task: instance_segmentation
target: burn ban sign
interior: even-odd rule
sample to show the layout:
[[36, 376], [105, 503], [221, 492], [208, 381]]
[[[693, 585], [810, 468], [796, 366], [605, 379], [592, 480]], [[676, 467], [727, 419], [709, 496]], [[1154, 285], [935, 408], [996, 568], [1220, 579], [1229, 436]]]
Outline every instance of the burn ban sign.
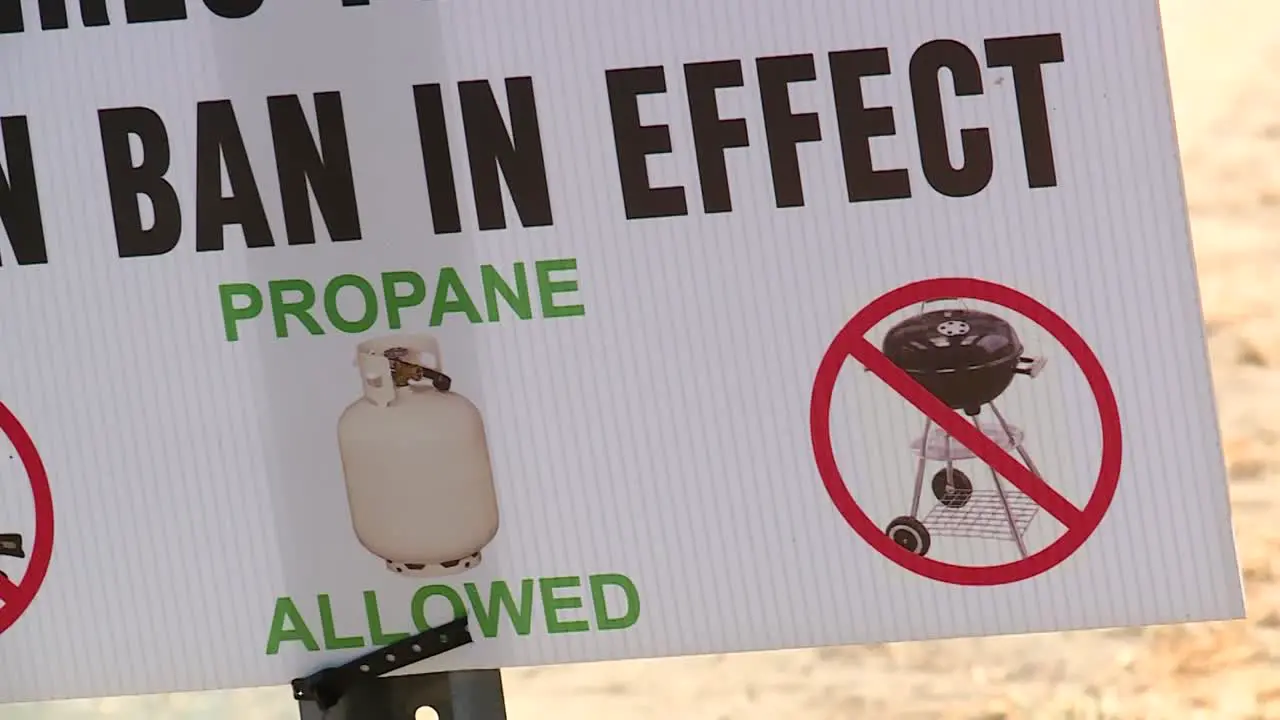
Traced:
[[[872, 0], [720, 0], [677, 3], [582, 0], [0, 0], [0, 236], [0, 335], [5, 341], [0, 430], [11, 407], [31, 431], [0, 444], [0, 606], [0, 704], [280, 685], [363, 657], [414, 661], [414, 636], [466, 614], [472, 643], [412, 672], [470, 670], [1239, 618], [1244, 610], [1178, 163], [1157, 0], [1025, 0], [995, 3]], [[892, 362], [895, 345], [972, 349], [962, 363]], [[972, 373], [949, 407], [912, 370]], [[876, 622], [832, 621], [831, 597], [876, 610]], [[910, 339], [881, 342], [901, 319], [937, 310]], [[90, 614], [72, 612], [84, 586], [100, 595]], [[1001, 306], [994, 285], [1038, 302]], [[199, 652], [170, 657], [174, 636]], [[118, 628], [146, 628], [122, 647]]]

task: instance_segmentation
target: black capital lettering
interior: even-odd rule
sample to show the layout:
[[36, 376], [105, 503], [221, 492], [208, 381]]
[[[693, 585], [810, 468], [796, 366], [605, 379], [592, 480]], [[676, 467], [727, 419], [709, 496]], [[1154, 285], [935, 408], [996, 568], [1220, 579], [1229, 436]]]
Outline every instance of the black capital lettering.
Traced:
[[126, 23], [133, 24], [185, 20], [188, 16], [186, 0], [125, 0], [125, 7]]
[[511, 119], [510, 135], [489, 82], [485, 80], [459, 82], [458, 89], [478, 223], [480, 230], [504, 229], [507, 225], [503, 205], [500, 175], [504, 178], [523, 227], [550, 226], [553, 219], [532, 79], [528, 76], [507, 78], [505, 84]]
[[0, 117], [0, 137], [3, 141], [5, 163], [0, 163], [0, 221], [19, 266], [47, 264], [48, 257], [28, 122], [25, 116]]
[[441, 89], [439, 84], [415, 85], [413, 89], [418, 131], [434, 231], [437, 235], [461, 232], [460, 209], [444, 111]]
[[1053, 187], [1057, 185], [1056, 167], [1050, 129], [1043, 71], [1044, 64], [1065, 62], [1061, 34], [1047, 34], [988, 39], [985, 44], [988, 67], [1008, 67], [1012, 69], [1028, 180], [1031, 188]]
[[[60, 30], [69, 28], [69, 15], [67, 7], [67, 0], [39, 0], [38, 7], [42, 30]], [[109, 24], [109, 19], [105, 0], [79, 0], [79, 5], [82, 23], [87, 27], [105, 26]], [[17, 6], [21, 6], [21, 2], [12, 2]]]
[[[228, 225], [241, 225], [247, 247], [267, 247], [275, 245], [264, 207], [232, 103], [227, 100], [198, 103], [197, 108], [196, 200], [196, 248], [198, 252], [219, 251], [224, 248], [224, 228]], [[231, 192], [230, 198], [222, 195], [222, 170], [224, 161]]]
[[240, 19], [253, 15], [262, 7], [264, 0], [203, 0], [206, 7], [214, 14], [227, 19]]
[[803, 183], [800, 172], [797, 145], [802, 142], [815, 142], [821, 140], [821, 130], [818, 115], [812, 112], [796, 114], [792, 111], [789, 90], [789, 84], [817, 80], [813, 54], [761, 57], [756, 61], [761, 100], [777, 208], [802, 207], [804, 203]]
[[[181, 210], [176, 192], [165, 178], [171, 162], [171, 150], [166, 128], [160, 116], [148, 108], [132, 107], [100, 110], [98, 114], [104, 159], [119, 256], [123, 258], [163, 255], [173, 250], [179, 241], [181, 233]], [[139, 202], [140, 197], [148, 198], [153, 211], [154, 219], [151, 229], [144, 229]], [[138, 138], [142, 148], [142, 158], [138, 165], [134, 166], [130, 142], [131, 135]]]
[[952, 77], [956, 95], [962, 97], [983, 94], [981, 68], [976, 57], [964, 44], [950, 40], [935, 40], [923, 45], [912, 56], [909, 73], [923, 170], [930, 185], [941, 194], [953, 197], [972, 196], [985, 188], [993, 176], [994, 162], [989, 130], [984, 128], [967, 128], [961, 130], [962, 163], [959, 169], [951, 165], [939, 78], [940, 69], [947, 69]]
[[25, 32], [25, 25], [22, 4], [21, 2], [8, 2], [4, 3], [0, 3], [0, 34], [13, 34]]
[[352, 166], [341, 97], [338, 92], [325, 92], [314, 95], [318, 145], [297, 95], [271, 96], [267, 101], [288, 245], [313, 245], [316, 240], [310, 193], [314, 193], [316, 202], [330, 238], [335, 242], [360, 240], [362, 236]]
[[878, 201], [911, 197], [910, 179], [907, 169], [874, 170], [870, 138], [893, 136], [897, 130], [892, 107], [866, 108], [862, 84], [863, 78], [888, 75], [891, 70], [888, 48], [833, 52], [829, 57], [845, 178], [849, 202]]
[[639, 95], [666, 93], [665, 70], [660, 66], [606, 70], [606, 80], [619, 176], [627, 219], [685, 216], [688, 212], [684, 188], [680, 186], [651, 188], [646, 159], [649, 155], [671, 153], [672, 147], [669, 125], [645, 125], [641, 123], [638, 104]]
[[741, 62], [737, 60], [685, 64], [685, 72], [687, 93], [704, 211], [709, 214], [729, 212], [733, 209], [724, 150], [731, 148], [743, 148], [749, 145], [747, 124], [744, 119], [724, 119], [720, 118], [716, 93], [718, 89], [743, 87], [744, 81]]

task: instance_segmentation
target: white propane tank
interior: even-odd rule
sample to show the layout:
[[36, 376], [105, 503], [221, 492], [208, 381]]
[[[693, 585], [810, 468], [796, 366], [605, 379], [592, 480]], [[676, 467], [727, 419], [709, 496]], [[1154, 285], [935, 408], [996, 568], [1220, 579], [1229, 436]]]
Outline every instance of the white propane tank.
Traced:
[[363, 395], [346, 409], [338, 422], [338, 441], [354, 531], [362, 545], [395, 572], [418, 577], [435, 577], [462, 572], [481, 563], [481, 551], [498, 533], [498, 507], [483, 421], [479, 411], [469, 400], [451, 390], [451, 379], [443, 374], [440, 347], [435, 337], [423, 334], [402, 334], [368, 340], [358, 345], [356, 362], [363, 385]]

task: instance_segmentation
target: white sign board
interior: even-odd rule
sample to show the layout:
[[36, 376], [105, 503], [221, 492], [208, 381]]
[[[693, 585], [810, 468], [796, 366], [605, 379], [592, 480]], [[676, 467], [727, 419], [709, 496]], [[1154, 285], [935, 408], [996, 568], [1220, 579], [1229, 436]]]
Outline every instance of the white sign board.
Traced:
[[0, 461], [0, 702], [280, 684], [466, 612], [477, 642], [412, 668], [433, 671], [1235, 618], [1243, 609], [1155, 1], [844, 2], [560, 0], [118, 0], [106, 3], [10, 3], [1, 11], [0, 320], [4, 452]]

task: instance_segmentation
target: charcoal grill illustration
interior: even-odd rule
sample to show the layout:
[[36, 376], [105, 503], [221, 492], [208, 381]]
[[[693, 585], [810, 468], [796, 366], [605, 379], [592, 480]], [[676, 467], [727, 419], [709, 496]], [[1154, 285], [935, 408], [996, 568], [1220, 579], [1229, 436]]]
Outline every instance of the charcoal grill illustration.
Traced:
[[[930, 310], [923, 304], [917, 314], [893, 326], [886, 334], [881, 349], [888, 359], [952, 409], [964, 413], [977, 429], [1006, 451], [1017, 453], [1035, 477], [1043, 478], [1025, 447], [1023, 430], [1009, 422], [994, 403], [1020, 375], [1035, 379], [1043, 369], [1047, 359], [1027, 356], [1021, 340], [1009, 322], [993, 314], [969, 309], [961, 300], [949, 300], [960, 307]], [[976, 489], [972, 478], [955, 466], [958, 462], [976, 459], [976, 455], [927, 418], [921, 436], [909, 445], [917, 458], [913, 497], [909, 514], [893, 519], [885, 531], [898, 545], [922, 557], [929, 552], [933, 537], [972, 538], [1012, 541], [1024, 558], [1028, 554], [1024, 536], [1039, 509], [1037, 504], [1005, 481], [988, 465], [993, 490]], [[943, 464], [931, 477], [929, 486], [937, 504], [921, 517], [922, 498], [930, 462]], [[981, 416], [989, 409], [989, 419]]]
[[[24, 559], [26, 556], [24, 549], [23, 539], [20, 534], [12, 533], [0, 533], [0, 557], [6, 557], [20, 559]], [[3, 568], [0, 568], [0, 579], [8, 580], [8, 576], [4, 572]]]

